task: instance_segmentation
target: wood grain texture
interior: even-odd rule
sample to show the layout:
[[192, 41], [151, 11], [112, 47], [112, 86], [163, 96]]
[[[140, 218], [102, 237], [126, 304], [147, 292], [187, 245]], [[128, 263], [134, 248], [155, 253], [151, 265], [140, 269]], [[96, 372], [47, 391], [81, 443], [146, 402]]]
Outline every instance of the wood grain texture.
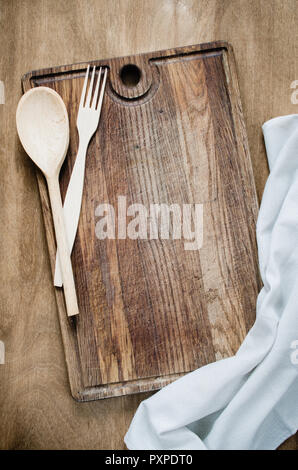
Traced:
[[[256, 297], [260, 287], [254, 234], [257, 215], [257, 201], [241, 107], [232, 49], [228, 44], [219, 42], [91, 63], [110, 69], [99, 127], [89, 146], [86, 164], [82, 209], [72, 257], [78, 295], [80, 315], [72, 323], [72, 334], [65, 324], [65, 304], [60, 292], [56, 292], [72, 394], [78, 400], [83, 401], [157, 389], [184, 374], [210, 362], [234, 354], [254, 321]], [[203, 204], [203, 246], [199, 250], [185, 251], [185, 238], [173, 240], [173, 228], [169, 232], [169, 239], [150, 239], [150, 228], [146, 229], [147, 239], [129, 239], [101, 240], [96, 239], [96, 206], [103, 203], [112, 204], [118, 226], [119, 196], [127, 198], [125, 212], [131, 204], [141, 204], [148, 210], [154, 204], [179, 205], [181, 228], [183, 204]], [[76, 119], [86, 64], [78, 64], [28, 73], [23, 80], [24, 90], [37, 86], [50, 86], [62, 96], [70, 117], [70, 148], [61, 172], [61, 191], [65, 195], [77, 151]], [[53, 227], [45, 181], [39, 173], [38, 177], [52, 266], [56, 250], [53, 240]], [[133, 64], [140, 68], [142, 78], [137, 86], [125, 87], [120, 77], [123, 64]], [[133, 218], [126, 216], [126, 226]]]
[[[0, 105], [1, 164], [1, 256], [0, 260], [1, 284], [0, 338], [6, 344], [6, 366], [0, 366], [0, 448], [15, 448], [123, 448], [123, 437], [138, 405], [148, 394], [134, 395], [81, 404], [76, 403], [70, 395], [59, 324], [34, 169], [18, 143], [15, 127], [15, 109], [21, 95], [20, 78], [26, 71], [63, 64], [95, 60], [99, 58], [118, 56], [224, 39], [232, 43], [236, 56], [240, 89], [257, 189], [260, 199], [268, 172], [260, 125], [266, 120], [277, 115], [297, 112], [297, 106], [291, 103], [291, 82], [297, 78], [298, 13], [296, 0], [249, 0], [215, 1], [169, 0], [125, 1], [67, 0], [60, 2], [53, 0], [0, 0], [1, 43], [0, 78], [5, 84], [5, 105]], [[281, 446], [286, 449], [298, 449], [297, 435]]]

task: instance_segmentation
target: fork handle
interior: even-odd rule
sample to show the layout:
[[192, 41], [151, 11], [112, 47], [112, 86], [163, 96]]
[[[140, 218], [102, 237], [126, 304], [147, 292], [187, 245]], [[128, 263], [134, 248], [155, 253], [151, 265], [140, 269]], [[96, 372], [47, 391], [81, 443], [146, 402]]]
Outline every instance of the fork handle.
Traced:
[[[79, 148], [68, 186], [65, 199], [64, 201], [63, 210], [66, 232], [66, 236], [70, 254], [72, 251], [77, 230], [80, 214], [84, 183], [85, 166], [86, 156], [88, 145], [85, 141], [80, 139]], [[63, 282], [63, 278], [61, 274], [61, 267], [59, 257], [57, 251], [56, 258], [54, 281], [55, 286], [61, 287]]]
[[50, 199], [55, 231], [56, 238], [60, 261], [61, 263], [64, 288], [64, 292], [67, 314], [70, 316], [77, 315], [79, 312], [75, 287], [75, 285], [70, 256], [66, 235], [60, 189], [58, 175], [51, 178], [47, 178]]

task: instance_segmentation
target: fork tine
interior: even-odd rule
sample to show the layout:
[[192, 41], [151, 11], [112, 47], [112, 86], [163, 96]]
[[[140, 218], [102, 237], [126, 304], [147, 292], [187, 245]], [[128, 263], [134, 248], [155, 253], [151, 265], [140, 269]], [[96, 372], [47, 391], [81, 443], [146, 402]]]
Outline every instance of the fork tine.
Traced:
[[104, 92], [106, 83], [108, 69], [106, 67], [105, 69], [104, 76], [102, 86], [101, 88], [99, 100], [97, 109], [98, 113], [100, 113], [102, 105]]
[[80, 104], [79, 106], [80, 108], [83, 107], [85, 99], [87, 85], [89, 73], [90, 66], [88, 64], [87, 70], [85, 76], [83, 87], [81, 95]]
[[94, 109], [96, 108], [96, 105], [98, 96], [99, 86], [101, 81], [101, 77], [102, 67], [100, 67], [100, 68], [96, 85], [94, 96], [92, 102], [92, 104], [91, 108]]
[[96, 67], [94, 65], [92, 73], [91, 80], [88, 91], [85, 107], [90, 107], [91, 97], [92, 96], [93, 84], [94, 80], [95, 72]]

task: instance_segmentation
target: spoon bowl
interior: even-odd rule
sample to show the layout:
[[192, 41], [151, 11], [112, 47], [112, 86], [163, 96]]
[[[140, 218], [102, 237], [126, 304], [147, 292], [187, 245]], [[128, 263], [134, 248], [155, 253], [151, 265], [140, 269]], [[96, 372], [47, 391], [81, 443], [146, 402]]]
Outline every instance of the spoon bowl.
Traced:
[[27, 153], [44, 174], [47, 180], [58, 250], [62, 274], [67, 313], [70, 316], [78, 314], [78, 307], [69, 247], [65, 229], [61, 196], [59, 184], [59, 173], [67, 152], [69, 141], [69, 122], [66, 108], [62, 99], [54, 90], [46, 87], [37, 87], [25, 93], [20, 100], [17, 108], [16, 117], [17, 130], [22, 144]]
[[61, 166], [65, 158], [69, 143], [69, 124], [67, 111], [63, 101], [59, 94], [53, 90], [47, 87], [36, 87], [24, 94], [20, 100], [17, 108], [16, 117], [17, 128], [20, 139], [25, 150], [30, 157], [48, 178], [60, 173]]

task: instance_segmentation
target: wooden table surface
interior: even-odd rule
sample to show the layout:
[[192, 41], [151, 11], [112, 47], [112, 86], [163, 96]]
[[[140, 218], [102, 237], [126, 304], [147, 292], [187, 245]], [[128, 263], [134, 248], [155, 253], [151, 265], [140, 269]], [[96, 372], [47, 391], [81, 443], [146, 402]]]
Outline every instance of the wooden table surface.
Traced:
[[[258, 195], [260, 199], [268, 173], [261, 128], [262, 123], [271, 117], [298, 112], [298, 104], [291, 103], [291, 83], [298, 78], [298, 0], [63, 0], [0, 0], [0, 76], [5, 88], [5, 104], [0, 104], [1, 177], [0, 205], [1, 229], [0, 276], [0, 338], [6, 345], [6, 365], [0, 365], [0, 448], [7, 449], [119, 449], [124, 448], [123, 437], [138, 405], [147, 395], [136, 395], [82, 404], [76, 403], [70, 395], [44, 230], [34, 168], [19, 144], [15, 127], [15, 110], [21, 94], [20, 78], [26, 72], [38, 68], [157, 50], [217, 40], [225, 40], [232, 43], [236, 57], [241, 95]], [[297, 434], [282, 445], [283, 449], [298, 449]]]

